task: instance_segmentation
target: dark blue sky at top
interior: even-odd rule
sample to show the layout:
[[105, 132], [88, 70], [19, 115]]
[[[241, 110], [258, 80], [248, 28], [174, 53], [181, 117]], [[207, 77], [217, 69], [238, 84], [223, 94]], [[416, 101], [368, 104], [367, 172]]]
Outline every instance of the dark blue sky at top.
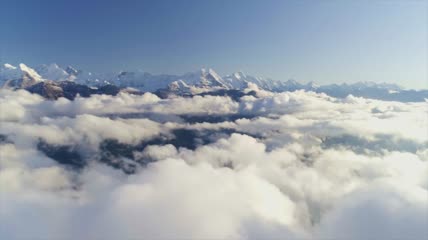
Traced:
[[196, 70], [202, 67], [212, 67], [222, 75], [241, 70], [250, 74], [282, 79], [293, 78], [302, 82], [313, 81], [321, 83], [367, 81], [394, 82], [412, 88], [428, 87], [427, 76], [427, 23], [427, 1], [367, 1], [298, 1], [266, 0], [262, 1], [228, 0], [205, 0], [97, 1], [0, 0], [0, 62], [18, 63], [23, 62], [31, 66], [54, 62], [94, 71], [113, 71], [139, 69], [155, 73], [180, 73]]

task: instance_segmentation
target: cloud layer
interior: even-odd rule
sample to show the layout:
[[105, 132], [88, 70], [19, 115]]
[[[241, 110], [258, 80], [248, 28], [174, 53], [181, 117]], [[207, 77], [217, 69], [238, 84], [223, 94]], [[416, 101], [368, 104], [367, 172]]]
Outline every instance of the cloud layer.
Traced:
[[[94, 95], [89, 98], [76, 98], [73, 102], [63, 98], [56, 101], [48, 101], [24, 91], [0, 90], [0, 153], [0, 238], [5, 239], [100, 239], [141, 238], [275, 239], [423, 239], [427, 237], [428, 213], [428, 107], [427, 102], [415, 103], [388, 102], [351, 97], [339, 99], [316, 93], [302, 91], [278, 93], [263, 91], [253, 87], [256, 94], [244, 96], [238, 102], [223, 96], [197, 96], [190, 98], [161, 99], [149, 93], [140, 96], [121, 93], [117, 96]], [[78, 158], [83, 167], [74, 168]]]

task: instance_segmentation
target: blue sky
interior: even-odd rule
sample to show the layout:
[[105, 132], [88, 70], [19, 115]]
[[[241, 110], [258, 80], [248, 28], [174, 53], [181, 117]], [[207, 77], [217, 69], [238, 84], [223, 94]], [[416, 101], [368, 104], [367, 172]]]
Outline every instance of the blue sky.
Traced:
[[370, 1], [366, 0], [354, 1], [292, 1], [266, 0], [262, 1], [230, 0], [181, 0], [123, 1], [96, 0], [90, 1], [76, 0], [72, 1], [48, 0], [28, 1], [15, 0], [1, 2], [0, 13], [0, 61], [14, 63], [24, 62], [30, 65], [55, 62], [95, 71], [113, 71], [139, 69], [155, 73], [181, 73], [211, 66], [222, 75], [241, 70], [249, 74], [287, 80], [292, 78], [302, 82], [314, 81], [320, 84], [363, 81], [394, 82], [410, 88], [428, 88], [427, 69], [428, 62], [427, 15], [428, 1], [423, 0], [417, 1]]

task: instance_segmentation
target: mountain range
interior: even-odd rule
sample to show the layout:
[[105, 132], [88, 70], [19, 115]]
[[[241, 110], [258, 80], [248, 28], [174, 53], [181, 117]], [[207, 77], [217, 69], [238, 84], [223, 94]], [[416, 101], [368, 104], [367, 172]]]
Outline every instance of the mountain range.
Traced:
[[312, 82], [305, 84], [300, 83], [294, 80], [281, 81], [268, 78], [250, 76], [242, 72], [238, 72], [225, 76], [221, 76], [212, 69], [204, 69], [179, 75], [162, 74], [156, 75], [139, 70], [105, 73], [95, 73], [76, 69], [70, 66], [62, 68], [57, 64], [45, 64], [38, 66], [33, 69], [22, 63], [16, 66], [7, 63], [0, 65], [0, 87], [16, 89], [22, 88], [50, 99], [55, 99], [62, 97], [72, 99], [78, 94], [83, 97], [93, 94], [107, 94], [114, 95], [121, 91], [125, 91], [135, 93], [152, 92], [168, 98], [171, 94], [182, 96], [200, 94], [208, 92], [239, 90], [241, 91], [247, 88], [249, 84], [255, 84], [260, 89], [276, 92], [302, 90], [328, 94], [334, 97], [345, 97], [350, 95], [385, 100], [401, 101], [405, 102], [424, 101], [428, 98], [428, 90], [407, 90], [395, 84], [367, 82], [360, 82], [352, 84], [334, 84], [319, 86]]

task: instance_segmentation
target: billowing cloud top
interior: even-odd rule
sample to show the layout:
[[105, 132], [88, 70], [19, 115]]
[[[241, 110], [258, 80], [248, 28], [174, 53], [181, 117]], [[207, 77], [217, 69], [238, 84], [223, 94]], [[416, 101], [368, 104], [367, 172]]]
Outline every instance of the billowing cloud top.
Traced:
[[302, 91], [275, 93], [262, 90], [250, 85], [246, 92], [253, 91], [257, 94], [243, 96], [238, 101], [224, 96], [201, 96], [161, 99], [153, 94], [135, 95], [120, 93], [116, 96], [97, 95], [72, 101], [62, 98], [55, 101], [49, 101], [23, 90], [0, 90], [0, 152], [0, 239], [129, 239], [203, 238], [216, 239], [421, 239], [428, 237], [428, 102], [413, 103], [387, 102], [349, 96], [343, 99], [334, 98], [324, 94]]

